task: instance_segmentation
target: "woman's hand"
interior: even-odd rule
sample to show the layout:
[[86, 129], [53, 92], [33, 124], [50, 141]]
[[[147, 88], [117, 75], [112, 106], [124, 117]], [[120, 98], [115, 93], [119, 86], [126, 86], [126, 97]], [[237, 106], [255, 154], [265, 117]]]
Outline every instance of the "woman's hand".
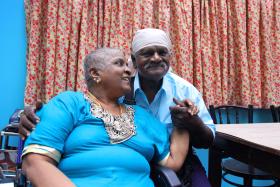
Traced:
[[214, 138], [213, 134], [210, 128], [207, 127], [198, 115], [197, 115], [199, 111], [198, 107], [196, 107], [192, 101], [188, 99], [181, 101], [174, 99], [175, 106], [170, 107], [170, 110], [172, 122], [174, 126], [183, 130], [185, 129], [186, 130], [190, 133], [190, 137], [192, 145], [193, 146], [197, 148], [208, 148], [212, 145]]
[[176, 105], [170, 107], [170, 110], [172, 122], [174, 125], [175, 126], [179, 128], [186, 128], [186, 129], [191, 131], [191, 128], [193, 128], [193, 125], [196, 125], [196, 123], [192, 123], [197, 116], [197, 115], [199, 111], [198, 107], [194, 105], [194, 104], [191, 100], [187, 99], [186, 99], [182, 101], [178, 101], [178, 100], [174, 98], [173, 100]]

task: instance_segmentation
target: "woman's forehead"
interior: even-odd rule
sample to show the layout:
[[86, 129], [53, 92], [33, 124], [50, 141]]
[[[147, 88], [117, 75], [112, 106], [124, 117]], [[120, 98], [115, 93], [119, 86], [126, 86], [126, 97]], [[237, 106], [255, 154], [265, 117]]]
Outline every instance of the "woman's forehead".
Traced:
[[114, 61], [119, 60], [125, 61], [125, 57], [122, 55], [118, 56], [120, 55], [115, 55], [117, 56], [112, 56], [114, 57], [110, 58], [110, 61]]
[[122, 59], [120, 60], [125, 60], [125, 57], [123, 52], [119, 50], [115, 50], [117, 51], [111, 52], [111, 53], [107, 55], [107, 60], [111, 61], [113, 60]]

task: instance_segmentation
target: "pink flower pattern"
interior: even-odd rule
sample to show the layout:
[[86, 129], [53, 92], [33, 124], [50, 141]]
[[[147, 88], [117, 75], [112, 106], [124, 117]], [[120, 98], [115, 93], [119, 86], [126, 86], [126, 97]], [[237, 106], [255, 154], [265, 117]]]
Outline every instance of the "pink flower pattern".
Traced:
[[25, 0], [26, 24], [28, 46], [27, 51], [27, 80], [25, 92], [25, 104], [34, 104], [38, 99], [46, 102], [55, 95], [66, 90], [84, 90], [83, 57], [91, 51], [99, 47], [120, 47], [129, 57], [132, 38], [134, 34], [138, 29], [151, 27], [163, 29], [170, 35], [173, 45], [173, 56], [171, 64], [174, 72], [194, 84], [203, 95], [207, 105], [235, 104], [242, 105], [252, 104], [259, 107], [268, 107], [272, 104], [280, 105], [280, 0], [255, 0], [245, 1], [233, 0], [229, 1], [219, 0], [214, 1], [202, 0], [198, 1], [178, 0], [97, 0], [93, 1], [89, 0], [70, 1], [66, 0]]

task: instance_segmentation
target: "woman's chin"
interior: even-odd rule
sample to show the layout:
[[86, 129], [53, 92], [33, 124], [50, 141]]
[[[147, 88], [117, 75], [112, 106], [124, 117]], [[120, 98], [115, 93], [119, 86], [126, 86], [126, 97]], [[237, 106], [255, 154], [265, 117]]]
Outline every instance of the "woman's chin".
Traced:
[[129, 87], [125, 87], [124, 90], [124, 95], [128, 94], [129, 92], [130, 94], [131, 89], [130, 85]]

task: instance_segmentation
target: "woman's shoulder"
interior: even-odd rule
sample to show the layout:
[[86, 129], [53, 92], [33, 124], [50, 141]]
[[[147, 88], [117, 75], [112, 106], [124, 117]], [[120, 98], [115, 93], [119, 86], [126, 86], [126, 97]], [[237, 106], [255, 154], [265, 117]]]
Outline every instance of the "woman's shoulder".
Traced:
[[63, 92], [62, 92], [57, 95], [50, 100], [50, 102], [57, 102], [62, 103], [68, 105], [82, 105], [86, 102], [85, 101], [84, 93], [75, 91], [65, 91]]
[[62, 92], [61, 92], [54, 97], [55, 98], [73, 98], [77, 97], [77, 98], [82, 96], [83, 94], [83, 93], [76, 91], [64, 91]]
[[64, 114], [71, 114], [72, 118], [74, 116], [76, 120], [80, 119], [82, 117], [81, 114], [87, 114], [89, 110], [89, 104], [85, 98], [84, 93], [80, 92], [70, 91], [65, 91], [60, 93], [51, 99], [47, 104], [43, 106], [43, 110], [38, 113], [38, 114], [42, 113], [46, 111], [50, 113], [57, 113], [61, 112]]
[[74, 91], [65, 91], [61, 92], [52, 98], [55, 99], [61, 99], [65, 100], [72, 99], [81, 99], [85, 96], [84, 95], [82, 92]]

